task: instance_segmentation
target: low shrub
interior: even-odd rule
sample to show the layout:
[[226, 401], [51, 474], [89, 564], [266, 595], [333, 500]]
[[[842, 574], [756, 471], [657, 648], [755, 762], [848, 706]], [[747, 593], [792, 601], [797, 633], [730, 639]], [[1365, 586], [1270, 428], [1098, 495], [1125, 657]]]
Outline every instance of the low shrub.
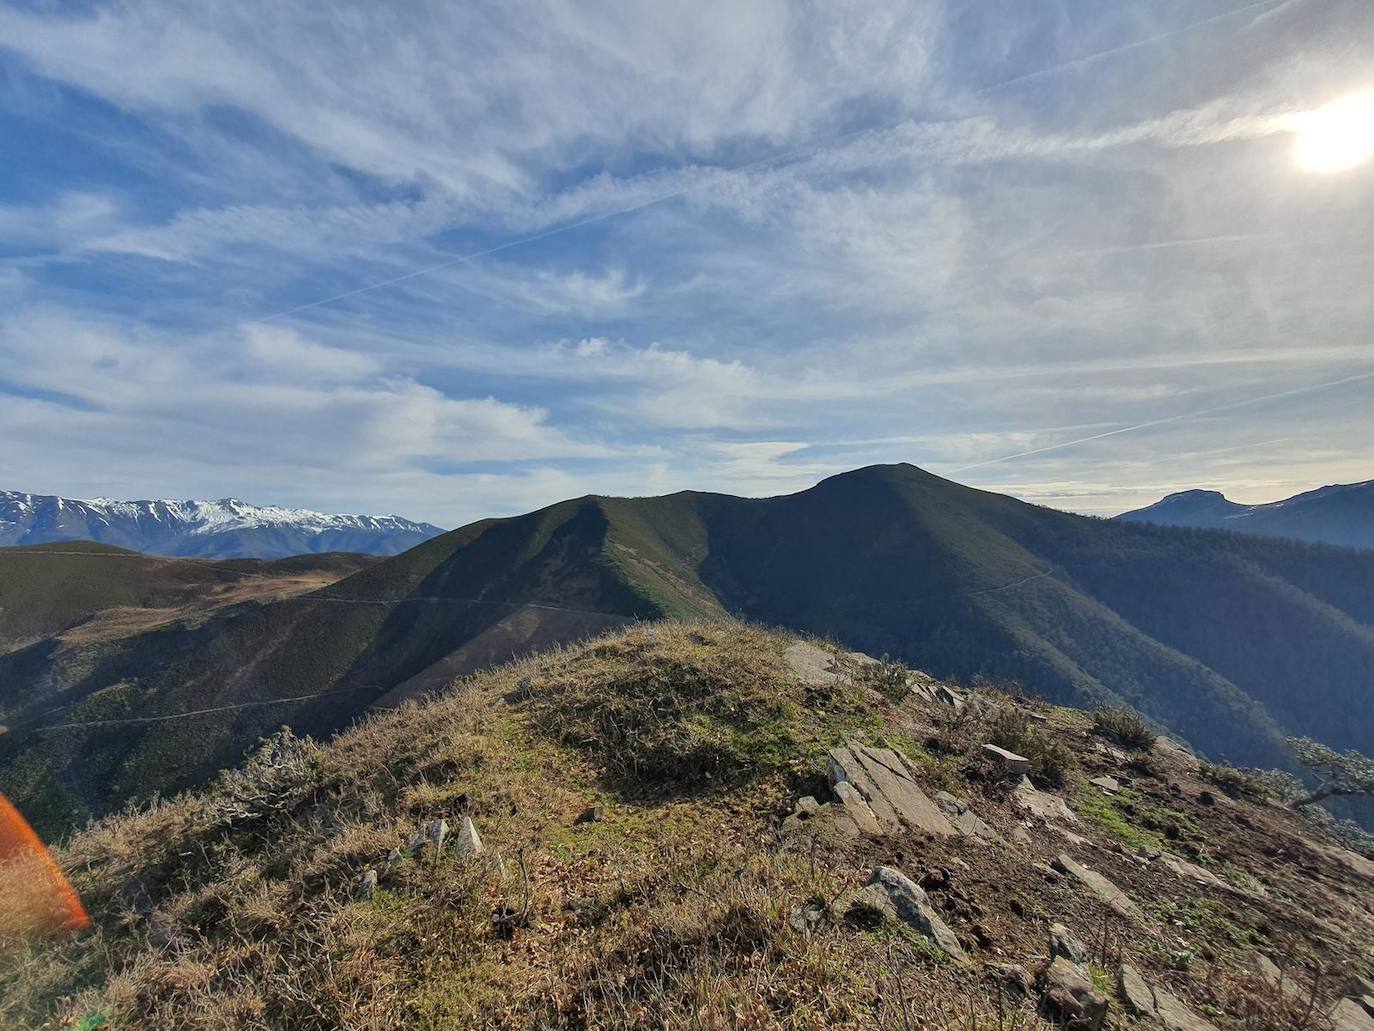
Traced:
[[1153, 746], [1156, 735], [1146, 721], [1134, 710], [1127, 706], [1099, 708], [1093, 714], [1094, 732], [1125, 748], [1147, 750]]

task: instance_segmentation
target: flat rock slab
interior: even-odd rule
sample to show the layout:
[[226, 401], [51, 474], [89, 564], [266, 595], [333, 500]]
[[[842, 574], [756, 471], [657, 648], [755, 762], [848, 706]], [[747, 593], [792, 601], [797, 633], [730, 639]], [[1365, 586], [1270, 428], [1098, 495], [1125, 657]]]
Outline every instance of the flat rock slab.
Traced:
[[840, 682], [843, 678], [840, 674], [834, 671], [835, 657], [829, 650], [807, 641], [797, 641], [783, 651], [783, 658], [798, 680], [810, 686], [823, 686]]
[[1028, 758], [991, 743], [982, 745], [984, 755], [999, 763], [1010, 772], [1017, 775], [1023, 775], [1029, 772], [1031, 762]]
[[934, 797], [934, 801], [945, 813], [953, 825], [966, 837], [986, 843], [1004, 845], [1005, 841], [997, 831], [983, 820], [962, 800], [945, 791], [938, 791]]
[[1337, 1003], [1331, 1014], [1332, 1025], [1335, 1031], [1374, 1031], [1374, 1019], [1359, 1001], [1349, 998], [1344, 998]]
[[1121, 786], [1119, 781], [1116, 778], [1106, 775], [1090, 779], [1089, 783], [1094, 785], [1109, 793], [1115, 793], [1119, 791]]
[[1131, 964], [1122, 964], [1118, 982], [1122, 998], [1130, 1010], [1154, 1021], [1171, 1031], [1217, 1031], [1214, 1025], [1198, 1015], [1177, 998], [1164, 989], [1151, 986]]
[[1077, 862], [1065, 854], [1061, 854], [1056, 859], [1055, 866], [1076, 879], [1100, 898], [1116, 913], [1124, 918], [1134, 920], [1144, 920], [1142, 912], [1124, 891], [1103, 875]]
[[1247, 894], [1219, 877], [1211, 871], [1185, 859], [1165, 853], [1159, 857], [1159, 862], [1168, 870], [1181, 878], [1218, 890]]
[[931, 943], [956, 960], [967, 963], [967, 956], [957, 938], [937, 913], [923, 890], [898, 870], [883, 866], [874, 870], [864, 890], [863, 900], [912, 927]]
[[958, 833], [943, 813], [924, 793], [912, 777], [909, 768], [896, 753], [889, 749], [852, 745], [829, 751], [828, 772], [832, 787], [847, 782], [865, 801], [885, 831], [891, 833], [906, 828], [939, 837], [953, 837]]
[[1028, 778], [1024, 777], [1012, 792], [1012, 800], [1015, 806], [1028, 814], [1039, 817], [1049, 823], [1061, 822], [1071, 825], [1078, 825], [1080, 821], [1060, 796], [1035, 788]]

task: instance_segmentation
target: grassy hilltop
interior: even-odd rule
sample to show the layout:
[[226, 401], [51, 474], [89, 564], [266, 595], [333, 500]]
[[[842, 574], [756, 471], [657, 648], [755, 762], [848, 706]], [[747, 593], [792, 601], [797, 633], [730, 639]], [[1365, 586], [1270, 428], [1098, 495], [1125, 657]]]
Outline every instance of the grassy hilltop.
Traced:
[[[445, 691], [375, 715], [323, 746], [282, 734], [208, 789], [106, 819], [75, 835], [57, 856], [93, 912], [96, 934], [5, 954], [0, 1022], [12, 1027], [211, 1028], [560, 1027], [777, 1028], [1050, 1027], [1037, 979], [1055, 922], [1084, 947], [1081, 972], [1117, 1027], [1153, 1026], [1117, 984], [1125, 966], [1220, 1031], [1282, 1026], [1355, 1005], [1356, 976], [1374, 976], [1374, 864], [1336, 846], [1273, 802], [1227, 796], [1204, 765], [1135, 724], [985, 690], [959, 698], [925, 676], [810, 645], [797, 662], [795, 639], [727, 621], [643, 624], [458, 681]], [[905, 826], [856, 835], [800, 798], [830, 799], [826, 750], [846, 743], [880, 749], [928, 796], [956, 795], [993, 837], [927, 833]], [[864, 882], [883, 864], [919, 883], [964, 956], [950, 954], [911, 926], [864, 903]], [[414, 836], [442, 817], [455, 833], [470, 818], [485, 848], [475, 857], [457, 843], [408, 855]], [[1021, 785], [982, 748], [996, 740], [1031, 758], [1031, 781]], [[1107, 902], [1068, 871], [1080, 864], [1111, 880], [1128, 901]], [[1265, 961], [1285, 967], [1280, 987]]]

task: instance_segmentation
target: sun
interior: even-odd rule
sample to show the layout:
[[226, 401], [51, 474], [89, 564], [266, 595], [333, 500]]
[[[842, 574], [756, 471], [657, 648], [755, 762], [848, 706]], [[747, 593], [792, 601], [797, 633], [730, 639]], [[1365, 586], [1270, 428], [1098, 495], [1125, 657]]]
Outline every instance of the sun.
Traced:
[[1300, 115], [1296, 119], [1296, 159], [1299, 167], [1311, 172], [1332, 173], [1350, 169], [1374, 157], [1374, 90], [1352, 94]]

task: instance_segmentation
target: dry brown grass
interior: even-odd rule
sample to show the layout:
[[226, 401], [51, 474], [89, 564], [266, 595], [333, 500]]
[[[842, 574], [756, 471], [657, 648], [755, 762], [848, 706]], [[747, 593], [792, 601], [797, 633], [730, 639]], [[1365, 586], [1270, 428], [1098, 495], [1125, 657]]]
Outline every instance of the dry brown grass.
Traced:
[[[925, 712], [847, 687], [809, 689], [790, 678], [778, 659], [785, 641], [760, 630], [720, 624], [645, 625], [462, 681], [447, 693], [374, 716], [321, 748], [282, 735], [213, 789], [100, 821], [75, 837], [58, 856], [93, 913], [99, 930], [79, 940], [12, 950], [0, 960], [0, 1027], [96, 1027], [172, 1030], [222, 1028], [835, 1028], [1014, 1030], [1044, 1027], [1026, 1002], [942, 958], [902, 926], [851, 927], [838, 914], [876, 862], [896, 863], [921, 877], [959, 936], [984, 960], [1032, 963], [1043, 951], [1044, 926], [1055, 918], [1091, 929], [1103, 908], [1067, 883], [1028, 872], [1025, 854], [900, 835], [875, 841], [782, 841], [777, 824], [839, 734], [885, 739], [919, 754], [919, 739], [948, 753], [922, 759], [1005, 831], [1013, 819], [997, 784], [974, 780], [983, 725], [938, 707]], [[488, 847], [481, 862], [406, 858], [367, 902], [357, 898], [361, 875], [433, 818], [456, 824], [470, 814]], [[1216, 1001], [1225, 1029], [1249, 1028], [1221, 974], [1216, 983], [1184, 981], [1193, 999]], [[1122, 863], [1099, 863], [1134, 890], [1179, 890]], [[803, 930], [790, 920], [795, 908], [813, 903], [828, 914], [836, 913]], [[1037, 829], [1036, 848], [1048, 854], [1065, 846], [1049, 830]], [[604, 821], [580, 824], [576, 817], [591, 803], [605, 807]], [[492, 921], [497, 912], [534, 915], [528, 927]]]

